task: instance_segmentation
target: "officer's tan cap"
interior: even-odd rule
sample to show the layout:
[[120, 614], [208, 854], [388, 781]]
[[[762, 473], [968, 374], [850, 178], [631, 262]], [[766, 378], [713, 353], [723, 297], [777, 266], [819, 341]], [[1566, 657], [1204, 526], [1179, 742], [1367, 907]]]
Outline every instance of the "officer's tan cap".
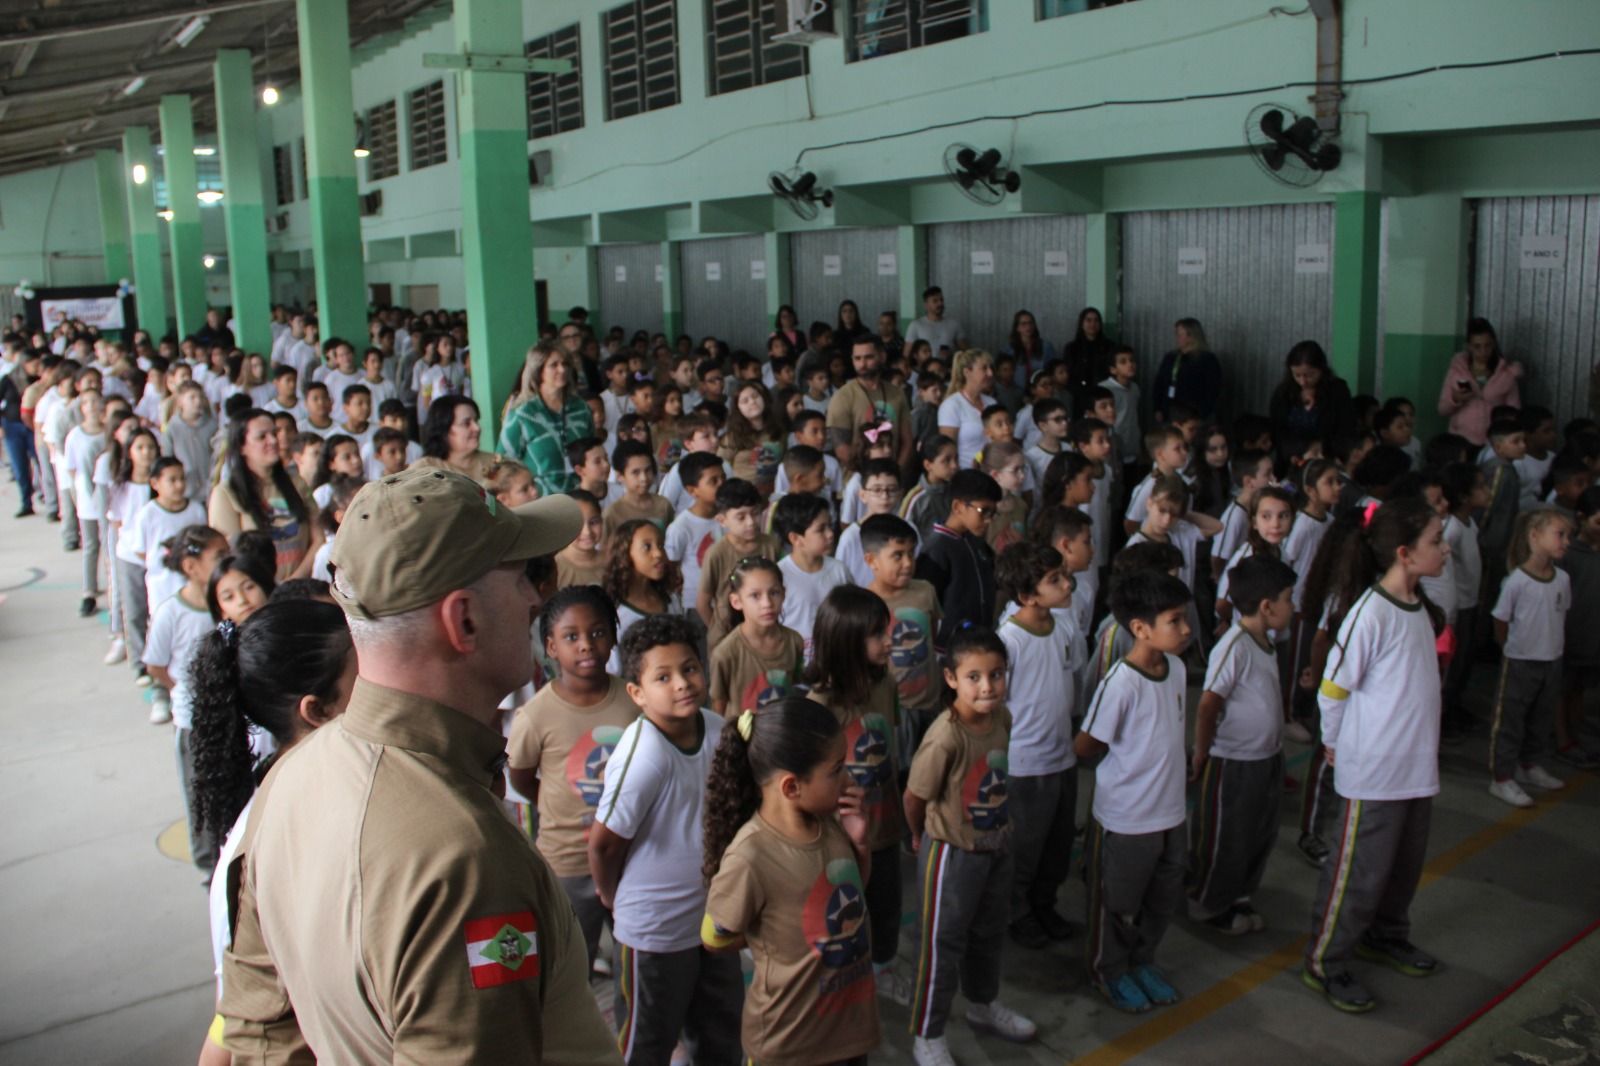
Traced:
[[502, 563], [521, 561], [559, 551], [574, 540], [582, 525], [582, 512], [575, 500], [565, 496], [547, 497], [514, 509], [503, 507], [483, 486], [460, 474], [435, 468], [411, 469], [364, 485], [351, 502], [335, 540], [331, 562], [355, 596], [333, 593], [346, 613], [365, 620], [386, 617], [423, 607], [469, 585]]

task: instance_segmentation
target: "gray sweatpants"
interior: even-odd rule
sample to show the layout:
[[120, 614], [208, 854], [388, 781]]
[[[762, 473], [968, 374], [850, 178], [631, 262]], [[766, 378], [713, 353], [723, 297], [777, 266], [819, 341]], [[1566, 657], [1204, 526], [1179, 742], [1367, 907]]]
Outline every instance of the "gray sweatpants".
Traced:
[[681, 1035], [696, 1066], [739, 1066], [743, 1060], [740, 1035], [744, 989], [739, 953], [715, 954], [699, 946], [675, 952], [652, 952], [633, 949], [618, 943], [616, 1016], [619, 1048], [628, 1066], [668, 1066]]
[[1322, 867], [1312, 921], [1312, 933], [1305, 952], [1306, 968], [1322, 979], [1343, 969], [1359, 938], [1369, 931], [1379, 940], [1409, 939], [1409, 907], [1417, 888], [1424, 863], [1431, 819], [1432, 797], [1393, 801], [1345, 799], [1338, 837], [1327, 863]]
[[571, 903], [583, 937], [591, 971], [598, 955], [600, 940], [604, 924], [610, 919], [610, 913], [599, 900], [592, 876], [564, 876], [557, 879]]
[[1519, 766], [1531, 766], [1549, 753], [1556, 712], [1562, 688], [1562, 661], [1558, 660], [1546, 662], [1507, 658], [1503, 659], [1496, 700], [1490, 744], [1492, 775], [1497, 779], [1511, 778]]
[[82, 553], [82, 585], [83, 595], [87, 598], [95, 596], [98, 591], [99, 574], [102, 540], [102, 528], [104, 524], [101, 520], [84, 518], [80, 516], [78, 520]]
[[1281, 752], [1260, 760], [1209, 759], [1203, 772], [1190, 840], [1188, 888], [1192, 917], [1202, 921], [1225, 911], [1235, 903], [1247, 901], [1259, 887], [1277, 835], [1283, 787], [1284, 760]]
[[1014, 922], [1028, 915], [1053, 911], [1059, 889], [1068, 876], [1075, 830], [1075, 814], [1077, 795], [1077, 770], [1075, 766], [1059, 773], [1036, 776], [1009, 776], [1007, 797], [1014, 829], [1011, 846], [1014, 857], [1014, 872], [1010, 899], [1009, 920]]
[[1087, 882], [1089, 941], [1085, 952], [1091, 980], [1109, 985], [1136, 967], [1153, 963], [1155, 950], [1182, 898], [1187, 834], [1184, 822], [1164, 831], [1141, 834], [1117, 834], [1106, 830], [1097, 820], [1091, 819], [1086, 855], [1085, 877]]
[[911, 1033], [929, 1040], [944, 1035], [957, 987], [971, 1002], [979, 1005], [994, 1002], [999, 992], [1001, 955], [1012, 883], [1013, 859], [1009, 846], [991, 852], [971, 852], [923, 834], [919, 850], [922, 892], [918, 970], [911, 1008]]
[[142, 658], [144, 651], [149, 619], [148, 593], [145, 581], [145, 568], [141, 565], [118, 558], [114, 561], [119, 599], [122, 612], [122, 632], [126, 643], [128, 663], [135, 672], [143, 668]]

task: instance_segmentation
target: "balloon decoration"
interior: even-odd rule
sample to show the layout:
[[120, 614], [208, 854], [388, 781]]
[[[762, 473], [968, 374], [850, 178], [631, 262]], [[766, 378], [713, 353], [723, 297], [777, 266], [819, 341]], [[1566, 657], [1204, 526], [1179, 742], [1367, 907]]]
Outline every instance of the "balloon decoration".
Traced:
[[36, 294], [29, 280], [23, 279], [13, 290], [15, 296], [26, 300], [30, 300], [34, 298]]

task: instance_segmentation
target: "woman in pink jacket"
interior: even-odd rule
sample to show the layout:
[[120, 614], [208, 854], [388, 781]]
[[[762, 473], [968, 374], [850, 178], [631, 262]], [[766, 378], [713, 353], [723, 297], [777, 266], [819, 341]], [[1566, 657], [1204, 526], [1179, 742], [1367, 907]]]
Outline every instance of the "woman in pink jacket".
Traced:
[[1493, 408], [1502, 405], [1521, 407], [1519, 381], [1524, 369], [1522, 364], [1505, 359], [1500, 351], [1495, 331], [1485, 318], [1474, 318], [1468, 321], [1466, 350], [1454, 356], [1442, 384], [1438, 405], [1439, 414], [1449, 417], [1449, 429], [1477, 445], [1485, 445]]

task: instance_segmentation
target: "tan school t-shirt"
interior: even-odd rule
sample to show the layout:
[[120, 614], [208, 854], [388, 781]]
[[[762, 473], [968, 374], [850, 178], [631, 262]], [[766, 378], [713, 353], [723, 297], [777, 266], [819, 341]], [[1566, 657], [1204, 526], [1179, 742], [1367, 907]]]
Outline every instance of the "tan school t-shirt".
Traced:
[[1011, 715], [1003, 709], [992, 717], [988, 734], [977, 734], [959, 720], [952, 709], [941, 714], [930, 727], [913, 760], [907, 790], [928, 803], [925, 826], [928, 836], [967, 851], [991, 852], [1006, 846], [1011, 834], [1007, 796], [1008, 773], [1007, 750]]
[[864, 790], [863, 806], [870, 828], [869, 847], [874, 851], [899, 845], [903, 831], [903, 816], [899, 791], [895, 736], [898, 719], [898, 696], [893, 674], [886, 674], [873, 687], [865, 705], [858, 707], [837, 706], [827, 690], [813, 689], [807, 697], [829, 708], [843, 726], [846, 738], [846, 769], [853, 785]]

